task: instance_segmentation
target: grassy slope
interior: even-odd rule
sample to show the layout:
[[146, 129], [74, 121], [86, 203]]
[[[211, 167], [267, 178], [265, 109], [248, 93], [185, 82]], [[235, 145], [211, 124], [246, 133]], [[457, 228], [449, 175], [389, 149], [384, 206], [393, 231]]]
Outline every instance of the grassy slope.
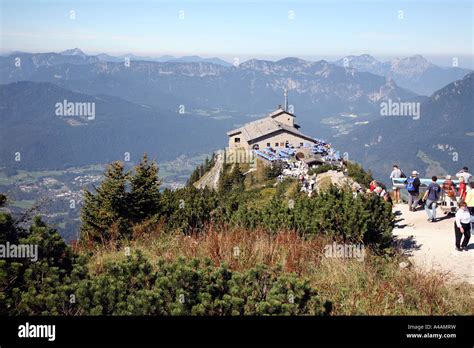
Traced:
[[[141, 236], [128, 244], [132, 251], [140, 250], [155, 265], [160, 258], [171, 261], [180, 257], [205, 259], [209, 258], [217, 265], [225, 261], [233, 270], [246, 270], [261, 262], [271, 266], [281, 266], [283, 272], [296, 272], [299, 276], [309, 278], [312, 284], [323, 298], [333, 301], [334, 306], [333, 315], [473, 315], [474, 301], [472, 296], [464, 296], [472, 292], [472, 286], [465, 284], [448, 284], [442, 274], [423, 274], [409, 267], [403, 269], [399, 267], [399, 263], [407, 260], [401, 256], [377, 256], [368, 251], [363, 262], [353, 259], [324, 258], [323, 248], [332, 242], [322, 236], [306, 239], [292, 232], [283, 232], [271, 235], [261, 230], [250, 231], [239, 229], [227, 229], [217, 231], [211, 227], [204, 233], [192, 236], [186, 236], [180, 233], [172, 234], [162, 232], [160, 228], [151, 228], [142, 226], [136, 228], [137, 234]], [[117, 245], [111, 245], [97, 249], [88, 266], [93, 274], [100, 273], [106, 263], [126, 258], [123, 245], [117, 252]], [[240, 253], [235, 253], [237, 247]]]

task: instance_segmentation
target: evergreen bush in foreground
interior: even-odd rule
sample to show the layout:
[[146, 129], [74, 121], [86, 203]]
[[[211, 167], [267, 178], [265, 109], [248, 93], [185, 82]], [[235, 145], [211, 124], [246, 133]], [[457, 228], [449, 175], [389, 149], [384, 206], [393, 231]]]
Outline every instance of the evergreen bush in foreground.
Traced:
[[204, 315], [208, 316], [233, 315], [322, 315], [329, 314], [331, 310], [331, 302], [323, 303], [307, 280], [292, 274], [284, 274], [261, 265], [242, 272], [231, 271], [224, 263], [217, 267], [206, 261], [180, 259], [173, 262], [160, 262], [155, 269], [139, 252], [123, 261], [108, 263], [102, 273], [96, 277], [81, 282], [77, 290], [78, 304], [86, 314], [97, 315]]

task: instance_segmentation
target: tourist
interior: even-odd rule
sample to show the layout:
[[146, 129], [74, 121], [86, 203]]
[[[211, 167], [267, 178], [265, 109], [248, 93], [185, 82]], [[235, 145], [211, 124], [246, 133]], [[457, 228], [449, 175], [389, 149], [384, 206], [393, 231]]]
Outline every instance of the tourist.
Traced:
[[[391, 180], [392, 179], [395, 178], [401, 178], [402, 176], [402, 172], [399, 168], [398, 165], [394, 164], [393, 167], [393, 169], [390, 175]], [[394, 197], [394, 203], [400, 203], [400, 188], [395, 186], [393, 186], [392, 189], [393, 189]]]
[[466, 193], [465, 202], [469, 210], [471, 215], [474, 216], [474, 182], [472, 182], [471, 181], [470, 186], [471, 189]]
[[465, 201], [467, 190], [466, 184], [464, 180], [464, 176], [460, 176], [459, 179], [459, 188], [458, 192], [459, 196], [459, 202]]
[[[455, 230], [455, 242], [456, 250], [461, 251], [463, 250], [468, 251], [467, 245], [468, 245], [471, 233], [471, 216], [468, 210], [467, 205], [464, 201], [459, 203], [459, 208], [456, 214], [454, 226]], [[463, 237], [462, 244], [461, 242], [462, 236]]]
[[456, 188], [454, 184], [451, 179], [451, 175], [446, 175], [445, 181], [444, 182], [442, 186], [443, 191], [445, 195], [445, 200], [448, 208], [451, 209], [453, 206], [455, 209], [456, 199]]
[[416, 209], [418, 205], [419, 188], [421, 184], [420, 179], [419, 181], [418, 174], [420, 174], [416, 171], [412, 171], [412, 174], [410, 178], [409, 178], [405, 181], [407, 190], [409, 195], [408, 203], [409, 205], [409, 211], [416, 211]]
[[309, 183], [311, 192], [313, 189], [314, 191], [314, 186], [316, 182], [316, 175], [313, 175], [311, 178], [310, 182]]
[[373, 192], [382, 197], [385, 192], [381, 186], [377, 186]]
[[370, 192], [373, 192], [378, 186], [378, 184], [376, 180], [374, 180], [370, 182], [369, 187]]
[[463, 167], [456, 175], [457, 178], [464, 177], [464, 182], [465, 180], [466, 185], [469, 185], [471, 181], [472, 177], [472, 176], [468, 171], [468, 167]]
[[428, 221], [432, 222], [436, 222], [436, 214], [437, 202], [440, 196], [441, 191], [441, 187], [436, 183], [437, 177], [433, 175], [432, 181], [428, 187], [424, 195], [423, 200], [426, 201], [425, 206], [425, 210], [428, 216]]

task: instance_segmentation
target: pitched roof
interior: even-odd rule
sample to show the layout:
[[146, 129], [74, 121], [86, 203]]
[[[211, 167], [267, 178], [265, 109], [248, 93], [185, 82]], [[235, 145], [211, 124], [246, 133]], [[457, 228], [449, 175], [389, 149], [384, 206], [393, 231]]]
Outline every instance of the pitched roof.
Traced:
[[281, 108], [281, 106], [279, 106], [276, 110], [270, 113], [267, 117], [272, 117], [272, 118], [280, 115], [284, 113], [293, 117], [295, 117], [295, 115]]
[[282, 130], [312, 141], [315, 140], [311, 137], [307, 136], [300, 132], [297, 128], [284, 124], [273, 119], [274, 116], [281, 114], [281, 112], [276, 115], [274, 111], [266, 117], [255, 121], [250, 122], [239, 128], [227, 132], [227, 135], [230, 136], [240, 133], [243, 135], [248, 142]]

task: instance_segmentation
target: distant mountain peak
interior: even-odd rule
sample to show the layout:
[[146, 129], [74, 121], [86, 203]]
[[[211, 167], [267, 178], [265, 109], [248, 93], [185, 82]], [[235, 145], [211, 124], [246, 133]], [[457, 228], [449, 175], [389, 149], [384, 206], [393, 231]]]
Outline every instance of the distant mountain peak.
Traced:
[[263, 67], [267, 67], [271, 66], [275, 64], [273, 61], [266, 60], [262, 60], [253, 58], [254, 59], [250, 59], [244, 62], [239, 65], [240, 68], [251, 69], [260, 69]]
[[310, 63], [310, 62], [307, 61], [296, 57], [288, 57], [281, 59], [276, 62], [278, 64], [292, 65], [293, 64], [301, 64], [306, 65]]
[[422, 71], [432, 67], [434, 67], [434, 65], [421, 55], [415, 55], [408, 57], [404, 58], [400, 58], [392, 60], [391, 64], [393, 69], [407, 69], [411, 70]]
[[369, 54], [364, 54], [356, 56], [354, 55], [349, 56], [345, 57], [351, 59], [349, 60], [354, 60], [368, 62], [379, 62], [376, 58]]
[[217, 57], [207, 58], [203, 58], [197, 55], [192, 55], [190, 56], [185, 56], [168, 60], [166, 61], [170, 62], [191, 63], [210, 63], [219, 65], [224, 66], [231, 66], [232, 64]]
[[70, 49], [60, 52], [61, 55], [69, 55], [82, 56], [86, 56], [86, 55], [81, 49], [77, 48], [72, 48], [74, 49]]

